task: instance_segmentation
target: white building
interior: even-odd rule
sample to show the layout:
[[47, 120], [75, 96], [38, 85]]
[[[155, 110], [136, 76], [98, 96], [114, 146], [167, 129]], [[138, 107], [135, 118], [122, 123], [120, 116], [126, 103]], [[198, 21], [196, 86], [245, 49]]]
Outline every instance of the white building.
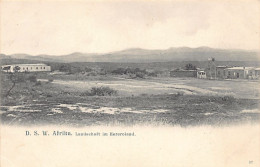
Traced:
[[253, 67], [234, 67], [230, 68], [226, 68], [225, 71], [226, 78], [233, 79], [256, 79], [255, 68]]
[[1, 67], [2, 71], [7, 72], [14, 72], [15, 67], [19, 67], [18, 70], [19, 68], [18, 72], [49, 72], [51, 71], [51, 67], [46, 65], [47, 64], [14, 64], [10, 65], [5, 65]]
[[255, 74], [257, 79], [260, 79], [260, 68], [256, 68], [255, 70]]
[[197, 71], [197, 78], [202, 79], [206, 79], [207, 77], [206, 76], [206, 72], [203, 70], [199, 70], [201, 71]]

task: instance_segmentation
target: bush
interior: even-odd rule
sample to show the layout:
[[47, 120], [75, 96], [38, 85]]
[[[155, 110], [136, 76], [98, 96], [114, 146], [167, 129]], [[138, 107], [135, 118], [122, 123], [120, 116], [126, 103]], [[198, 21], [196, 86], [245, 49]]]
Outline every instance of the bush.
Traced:
[[37, 77], [33, 75], [30, 76], [26, 79], [29, 80], [31, 82], [32, 82], [36, 83], [37, 81]]
[[35, 86], [40, 86], [41, 85], [41, 81], [37, 81], [35, 84]]
[[235, 100], [236, 99], [232, 96], [226, 96], [222, 97], [223, 102], [224, 101], [228, 101], [231, 102]]
[[126, 74], [126, 69], [122, 68], [117, 68], [117, 69], [112, 71], [112, 75], [113, 74], [121, 75]]
[[48, 81], [49, 82], [53, 82], [55, 80], [53, 78], [49, 78]]
[[105, 87], [101, 86], [102, 87], [92, 87], [89, 93], [88, 91], [86, 92], [81, 93], [81, 96], [111, 96], [119, 94], [117, 93], [119, 92], [109, 87]]
[[67, 64], [64, 64], [60, 66], [59, 71], [64, 72], [70, 72], [71, 70], [71, 65]]
[[110, 95], [108, 96], [115, 95], [117, 94], [117, 91], [111, 88], [107, 87], [100, 86], [102, 87], [92, 87], [91, 92], [90, 90], [91, 95], [103, 96]]
[[19, 83], [26, 82], [26, 79], [24, 74], [20, 73], [14, 75], [18, 75], [16, 77], [16, 82]]
[[176, 96], [179, 97], [179, 96], [183, 96], [184, 94], [184, 92], [177, 92]]
[[136, 77], [141, 78], [145, 78], [145, 74], [141, 72], [137, 72], [136, 75]]
[[88, 76], [97, 76], [97, 73], [95, 72], [91, 72], [86, 75]]
[[151, 72], [147, 74], [149, 75], [147, 76], [153, 77], [157, 77], [157, 73], [153, 72]]
[[85, 72], [91, 72], [93, 70], [91, 68], [85, 67]]

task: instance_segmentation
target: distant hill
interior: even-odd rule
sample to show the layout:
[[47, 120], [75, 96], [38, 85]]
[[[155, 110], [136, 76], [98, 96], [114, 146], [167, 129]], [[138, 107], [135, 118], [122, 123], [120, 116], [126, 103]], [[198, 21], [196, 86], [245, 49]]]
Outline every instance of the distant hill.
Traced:
[[177, 48], [171, 48], [164, 50], [152, 50], [137, 48], [133, 48], [120, 51], [103, 54], [89, 53], [84, 53], [76, 52], [71, 54], [58, 56], [52, 55], [40, 55], [34, 56], [26, 54], [18, 54], [8, 55], [0, 54], [0, 60], [7, 59], [17, 59], [30, 60], [52, 62], [103, 62], [142, 63], [158, 62], [162, 62], [191, 61], [206, 61], [210, 57], [214, 57], [218, 61], [260, 61], [259, 52], [255, 51], [240, 50], [222, 49], [217, 49], [206, 47], [191, 48], [187, 47], [179, 47]]
[[0, 54], [0, 59], [11, 59], [11, 57], [9, 56], [4, 55], [6, 54]]

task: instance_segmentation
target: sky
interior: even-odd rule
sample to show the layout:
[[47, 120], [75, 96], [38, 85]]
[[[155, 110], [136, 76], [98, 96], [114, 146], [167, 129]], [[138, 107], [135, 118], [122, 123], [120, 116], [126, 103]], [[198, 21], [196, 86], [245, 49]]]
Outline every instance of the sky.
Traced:
[[215, 48], [234, 49], [259, 50], [260, 44], [260, 0], [174, 0], [170, 1], [166, 0], [150, 1], [145, 0], [123, 1], [110, 0], [106, 1], [98, 0], [100, 1], [59, 1], [0, 1], [0, 19], [1, 23], [0, 30], [0, 52], [5, 54], [24, 53], [35, 55], [42, 54], [60, 55], [69, 54], [74, 52], [93, 53], [103, 53], [121, 50], [129, 48], [160, 49], [167, 49], [171, 47], [195, 47], [206, 46]]

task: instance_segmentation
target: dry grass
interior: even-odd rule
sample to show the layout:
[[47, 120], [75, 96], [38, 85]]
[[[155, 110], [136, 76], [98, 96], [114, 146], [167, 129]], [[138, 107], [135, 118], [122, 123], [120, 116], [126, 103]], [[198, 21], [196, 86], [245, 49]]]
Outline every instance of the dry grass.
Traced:
[[[68, 87], [42, 81], [40, 85], [35, 85], [35, 83], [28, 82], [18, 84], [13, 90], [10, 96], [6, 98], [2, 96], [1, 101], [1, 121], [3, 124], [28, 125], [35, 125], [54, 124], [74, 126], [114, 125], [124, 125], [128, 126], [139, 125], [179, 125], [183, 126], [200, 125], [215, 125], [219, 126], [232, 123], [233, 124], [244, 122], [252, 122], [259, 121], [259, 113], [246, 113], [240, 112], [244, 109], [254, 109], [258, 108], [259, 100], [255, 99], [238, 99], [231, 96], [217, 96], [195, 95], [185, 95], [181, 93], [171, 94], [161, 94], [157, 95], [145, 94], [138, 96], [82, 96], [82, 92], [86, 91], [91, 92], [91, 89], [83, 90], [73, 89], [73, 87]], [[118, 109], [118, 113], [114, 114], [101, 113], [99, 112], [94, 113], [82, 112], [82, 107], [86, 109], [97, 109], [103, 107], [112, 107]], [[122, 108], [130, 108], [137, 111], [146, 110], [152, 111], [154, 110], [163, 109], [167, 112], [155, 113], [150, 112], [144, 113], [120, 112]], [[1, 96], [5, 93], [8, 82], [1, 82]], [[70, 108], [59, 105], [61, 104], [70, 104], [76, 106], [75, 108]], [[21, 106], [15, 109], [9, 109], [14, 106]], [[55, 112], [56, 109], [62, 112]]]

